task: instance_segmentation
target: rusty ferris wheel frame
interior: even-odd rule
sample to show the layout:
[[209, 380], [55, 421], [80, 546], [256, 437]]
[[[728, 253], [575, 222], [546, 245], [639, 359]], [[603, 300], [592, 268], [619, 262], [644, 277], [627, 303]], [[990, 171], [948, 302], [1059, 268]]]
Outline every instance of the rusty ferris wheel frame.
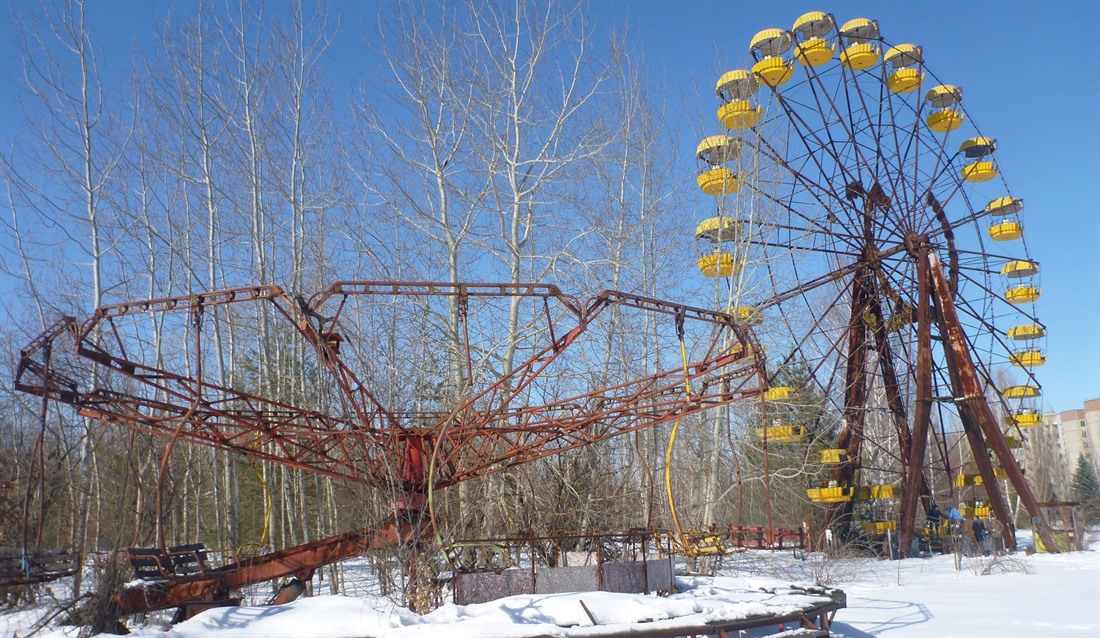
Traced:
[[[392, 515], [375, 526], [266, 555], [217, 570], [124, 591], [118, 603], [123, 614], [212, 600], [244, 585], [301, 573], [370, 550], [417, 542], [432, 530], [424, 515], [430, 491], [762, 394], [765, 382], [763, 361], [752, 355], [753, 334], [732, 315], [616, 291], [605, 291], [582, 303], [551, 285], [523, 284], [341, 281], [308, 299], [275, 286], [256, 286], [103, 306], [85, 321], [66, 316], [22, 350], [16, 376], [16, 389], [73, 406], [84, 417], [168, 438], [185, 440], [379, 489], [390, 495]], [[231, 330], [251, 330], [257, 347], [279, 335], [290, 348], [301, 347], [295, 381], [308, 374], [312, 388], [304, 394], [257, 386], [257, 376], [219, 384], [215, 344]], [[634, 328], [667, 343], [668, 357], [623, 363], [634, 375], [614, 380], [591, 374], [591, 359], [565, 362], [571, 352], [611, 354], [592, 333], [627, 329]], [[452, 388], [432, 406], [407, 403], [430, 390], [387, 389], [390, 382], [415, 377], [446, 385], [456, 377], [465, 389]], [[501, 372], [499, 351], [509, 345], [501, 329], [510, 310], [523, 306], [525, 319], [514, 365]], [[448, 316], [458, 320], [450, 330], [442, 327]], [[237, 358], [256, 359], [257, 351], [237, 354]], [[678, 341], [692, 357], [682, 359]]]
[[[761, 339], [768, 342], [773, 380], [784, 364], [807, 364], [812, 391], [827, 398], [832, 412], [843, 419], [828, 468], [830, 499], [823, 498], [825, 522], [847, 536], [853, 524], [858, 486], [888, 480], [889, 495], [900, 494], [891, 516], [904, 554], [912, 544], [918, 508], [930, 509], [934, 496], [957, 498], [954, 483], [965, 449], [985, 498], [1000, 521], [1005, 546], [1016, 549], [1013, 522], [999, 475], [1015, 490], [1046, 547], [1056, 549], [1040, 508], [1006, 439], [1006, 431], [1020, 432], [1011, 408], [1001, 396], [993, 375], [995, 361], [1017, 364], [1003, 321], [1021, 318], [1045, 335], [1035, 313], [998, 287], [996, 273], [1017, 264], [1038, 272], [1022, 241], [1009, 245], [1016, 255], [1000, 255], [990, 242], [1004, 239], [983, 224], [1001, 212], [1023, 233], [1016, 217], [1023, 200], [1012, 197], [994, 159], [997, 143], [977, 130], [962, 105], [962, 89], [939, 82], [925, 65], [922, 47], [887, 43], [874, 20], [856, 19], [840, 25], [830, 13], [810, 12], [797, 19], [792, 30], [765, 29], [751, 41], [752, 68], [725, 73], [717, 82], [718, 117], [728, 132], [705, 139], [698, 149], [701, 188], [716, 198], [718, 217], [704, 222], [697, 237], [713, 242], [735, 241], [745, 262], [763, 281], [761, 299], [744, 299], [762, 320]], [[872, 433], [868, 423], [880, 415], [888, 425]], [[952, 136], [965, 123], [977, 137]], [[1030, 367], [1021, 365], [1031, 384], [1036, 380]]]

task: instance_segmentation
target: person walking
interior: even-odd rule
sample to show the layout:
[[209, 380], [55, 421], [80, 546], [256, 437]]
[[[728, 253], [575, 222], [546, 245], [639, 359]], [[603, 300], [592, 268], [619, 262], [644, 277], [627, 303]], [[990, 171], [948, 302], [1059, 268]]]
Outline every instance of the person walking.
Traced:
[[951, 543], [952, 551], [957, 554], [963, 549], [963, 543], [962, 539], [963, 533], [963, 517], [957, 508], [951, 507], [947, 515], [948, 523], [948, 528], [951, 538]]
[[974, 533], [974, 518], [969, 514], [967, 514], [963, 523], [961, 533], [963, 544], [963, 555], [968, 557], [973, 556], [975, 552]]
[[975, 519], [972, 525], [972, 529], [977, 548], [984, 556], [989, 556], [991, 552], [988, 546], [988, 540], [989, 538], [985, 524], [981, 519]]
[[926, 525], [928, 536], [928, 545], [930, 554], [942, 551], [942, 524], [944, 516], [937, 504], [933, 502], [926, 516]]

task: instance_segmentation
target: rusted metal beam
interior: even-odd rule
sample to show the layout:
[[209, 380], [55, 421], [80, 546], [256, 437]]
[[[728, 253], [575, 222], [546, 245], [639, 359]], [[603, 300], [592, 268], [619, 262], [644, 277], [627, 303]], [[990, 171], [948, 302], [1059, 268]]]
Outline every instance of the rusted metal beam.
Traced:
[[960, 416], [977, 465], [994, 511], [1003, 525], [1002, 533], [1006, 547], [1014, 550], [1016, 546], [1013, 521], [1000, 493], [986, 446], [996, 455], [1032, 520], [1044, 543], [1053, 553], [1057, 548], [1037, 501], [1001, 431], [985, 397], [982, 385], [968, 348], [964, 332], [955, 309], [952, 292], [944, 275], [937, 255], [930, 251], [928, 259], [934, 297], [937, 306], [941, 331], [945, 338], [945, 353]]
[[[925, 491], [928, 485], [924, 483], [923, 468], [930, 426], [932, 398], [931, 313], [931, 296], [926, 247], [922, 248], [917, 262], [918, 280], [916, 384], [912, 430], [906, 463], [910, 477], [918, 471]], [[899, 526], [899, 544], [903, 553], [908, 554], [912, 543], [918, 499], [922, 495], [909, 484], [902, 495]]]
[[[852, 301], [847, 330], [848, 346], [846, 359], [844, 401], [843, 411], [845, 423], [837, 439], [836, 447], [846, 449], [849, 460], [833, 470], [832, 477], [838, 486], [854, 486], [864, 434], [864, 421], [868, 396], [867, 377], [867, 328], [862, 314], [868, 309], [870, 294], [866, 271], [856, 274], [852, 289]], [[846, 531], [849, 522], [853, 502], [848, 501], [828, 506], [824, 522], [827, 527], [840, 522]]]
[[294, 575], [308, 578], [316, 568], [375, 550], [413, 543], [424, 534], [425, 526], [422, 517], [409, 516], [399, 517], [393, 516], [377, 526], [354, 531], [241, 561], [207, 572], [122, 590], [116, 599], [120, 612], [125, 615], [175, 607], [192, 602], [210, 602], [226, 596], [229, 591], [254, 584]]
[[[915, 497], [924, 497], [929, 495], [928, 481], [923, 469], [930, 407], [926, 406], [923, 416], [918, 405], [914, 413], [914, 431], [919, 427], [917, 422], [923, 423], [923, 435], [911, 432], [906, 409], [901, 397], [901, 391], [893, 358], [893, 353], [886, 327], [886, 320], [877, 291], [870, 299], [871, 314], [878, 318], [873, 331], [887, 404], [897, 433], [902, 482], [906, 496], [910, 493]], [[913, 518], [908, 519], [908, 525], [904, 516], [899, 516], [899, 529], [902, 552], [907, 553], [911, 543]], [[919, 436], [924, 436], [919, 448], [913, 455], [914, 439]], [[929, 351], [928, 383], [931, 378], [931, 360]], [[920, 347], [918, 343], [918, 362], [917, 375], [921, 374], [919, 365]], [[918, 389], [921, 383], [918, 377]]]
[[992, 463], [983, 441], [982, 432], [974, 406], [975, 401], [985, 403], [985, 396], [976, 374], [969, 374], [968, 363], [972, 366], [963, 332], [954, 309], [952, 297], [936, 256], [932, 252], [929, 257], [933, 285], [941, 330], [945, 340], [945, 357], [960, 420], [976, 466], [995, 514], [1003, 522], [1002, 535], [1005, 547], [1011, 551], [1016, 549], [1014, 527], [1006, 504], [999, 488]]
[[[386, 469], [400, 466], [404, 457], [400, 451], [412, 437], [442, 446], [439, 487], [628, 432], [754, 395], [760, 390], [744, 382], [751, 370], [731, 353], [719, 351], [723, 330], [743, 346], [747, 332], [732, 315], [609, 290], [580, 306], [551, 285], [443, 284], [388, 282], [340, 282], [321, 295], [421, 295], [528, 296], [562, 299], [581, 311], [579, 325], [550, 342], [515, 367], [511, 375], [493, 382], [449, 412], [427, 412], [397, 417], [378, 403], [342, 360], [333, 341], [325, 338], [318, 312], [270, 285], [105, 306], [80, 330], [69, 330], [76, 320], [61, 322], [32, 343], [20, 369], [21, 389], [73, 404], [85, 416], [165, 436], [176, 436], [234, 452], [369, 485], [391, 487], [394, 479]], [[235, 302], [272, 304], [279, 315], [295, 326], [333, 374], [355, 415], [329, 415], [211, 383], [187, 371], [179, 373], [141, 363], [128, 353], [121, 338], [102, 345], [92, 336], [98, 326], [124, 316], [173, 311], [190, 312]], [[704, 358], [690, 363], [686, 376], [698, 389], [690, 398], [682, 389], [685, 373], [679, 364], [668, 370], [549, 403], [514, 409], [507, 406], [583, 333], [591, 320], [612, 304], [712, 324], [717, 327]], [[147, 391], [116, 392], [99, 387], [80, 392], [54, 368], [46, 375], [34, 358], [43, 345], [69, 332], [77, 337], [75, 350], [80, 359], [149, 387]], [[430, 426], [413, 428], [401, 422], [431, 422]], [[189, 423], [181, 430], [177, 424], [182, 417]]]

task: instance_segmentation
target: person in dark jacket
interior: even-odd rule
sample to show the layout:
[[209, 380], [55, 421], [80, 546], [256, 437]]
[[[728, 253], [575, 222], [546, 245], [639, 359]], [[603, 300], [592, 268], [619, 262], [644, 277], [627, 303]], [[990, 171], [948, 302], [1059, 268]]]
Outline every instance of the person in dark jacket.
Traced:
[[928, 534], [929, 548], [930, 553], [934, 553], [940, 550], [942, 546], [941, 539], [942, 532], [941, 527], [944, 515], [937, 505], [933, 502], [926, 516], [926, 525]]
[[938, 529], [943, 519], [943, 513], [934, 502], [926, 515], [926, 522], [929, 529]]
[[980, 518], [974, 520], [972, 527], [974, 538], [976, 542], [978, 550], [986, 556], [990, 555], [989, 545], [988, 542], [989, 536], [986, 529], [985, 523]]

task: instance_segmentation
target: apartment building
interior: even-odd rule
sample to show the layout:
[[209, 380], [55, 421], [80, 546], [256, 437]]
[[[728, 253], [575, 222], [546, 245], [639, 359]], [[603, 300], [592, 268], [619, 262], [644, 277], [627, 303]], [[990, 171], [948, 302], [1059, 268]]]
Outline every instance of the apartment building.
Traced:
[[1100, 398], [1084, 402], [1083, 408], [1045, 415], [1047, 422], [1056, 427], [1063, 454], [1071, 472], [1076, 468], [1078, 458], [1082, 455], [1092, 463], [1094, 470], [1100, 475]]

